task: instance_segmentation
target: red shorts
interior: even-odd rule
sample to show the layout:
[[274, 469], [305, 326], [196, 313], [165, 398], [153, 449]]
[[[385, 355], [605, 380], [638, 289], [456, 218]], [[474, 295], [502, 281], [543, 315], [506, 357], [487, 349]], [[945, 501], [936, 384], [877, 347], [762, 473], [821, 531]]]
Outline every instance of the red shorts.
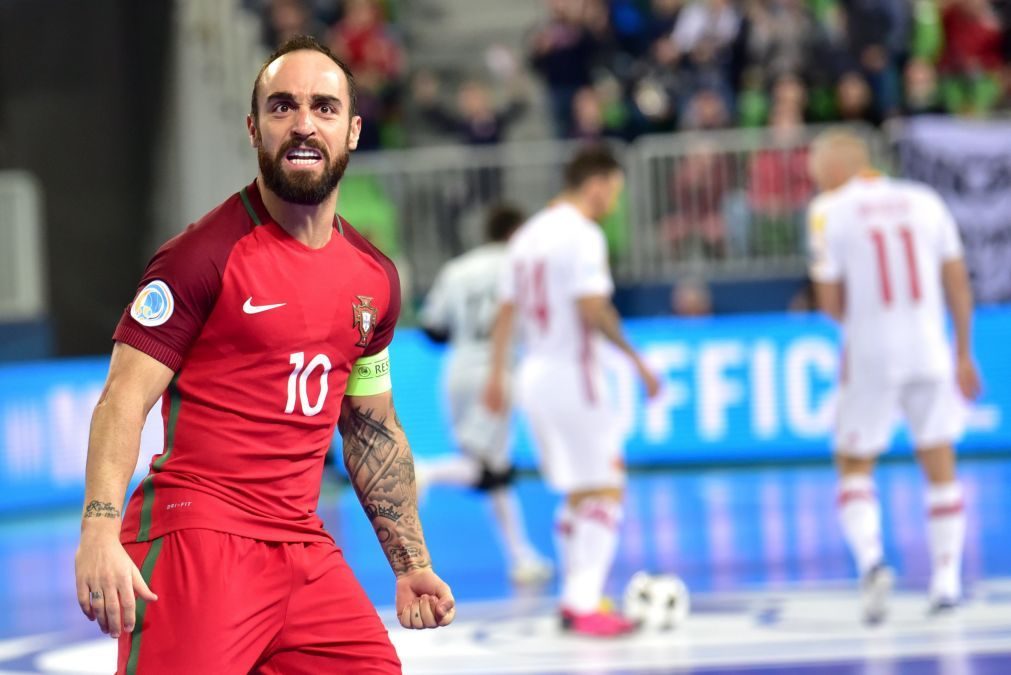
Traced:
[[400, 674], [401, 666], [384, 625], [336, 546], [331, 543], [284, 543], [266, 542], [209, 530], [190, 529], [173, 532], [151, 542], [125, 544], [125, 548], [159, 599], [155, 602], [137, 601], [137, 626], [132, 634], [123, 633], [119, 640], [118, 673], [150, 675], [306, 674], [337, 673]]

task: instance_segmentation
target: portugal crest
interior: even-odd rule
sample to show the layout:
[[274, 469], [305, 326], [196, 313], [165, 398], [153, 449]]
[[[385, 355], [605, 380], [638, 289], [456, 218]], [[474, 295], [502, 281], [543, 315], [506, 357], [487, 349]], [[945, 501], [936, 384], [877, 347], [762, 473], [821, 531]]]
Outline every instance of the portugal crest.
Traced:
[[377, 320], [377, 310], [372, 304], [373, 297], [358, 295], [357, 298], [360, 303], [352, 305], [353, 313], [353, 323], [352, 327], [359, 330], [360, 338], [356, 345], [362, 347], [367, 346]]

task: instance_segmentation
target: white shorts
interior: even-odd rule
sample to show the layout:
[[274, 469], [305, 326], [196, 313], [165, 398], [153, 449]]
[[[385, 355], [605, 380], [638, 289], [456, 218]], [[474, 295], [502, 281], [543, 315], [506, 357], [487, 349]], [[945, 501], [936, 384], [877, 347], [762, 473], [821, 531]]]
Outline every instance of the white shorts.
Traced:
[[897, 419], [901, 415], [906, 422], [916, 448], [926, 448], [956, 442], [961, 436], [965, 428], [966, 406], [952, 378], [894, 384], [846, 383], [840, 385], [837, 424], [834, 443], [836, 452], [847, 456], [874, 457], [884, 452], [890, 444]]
[[624, 486], [625, 474], [620, 432], [612, 405], [605, 395], [603, 374], [598, 371], [587, 371], [577, 365], [528, 360], [521, 367], [517, 385], [518, 402], [528, 421], [538, 450], [541, 471], [549, 485], [560, 493]]
[[509, 414], [500, 415], [494, 414], [485, 407], [482, 401], [484, 389], [488, 378], [488, 367], [452, 368], [447, 373], [447, 389], [450, 419], [454, 438], [459, 447], [465, 454], [478, 460], [488, 469], [494, 471], [507, 471], [511, 465], [509, 454]]

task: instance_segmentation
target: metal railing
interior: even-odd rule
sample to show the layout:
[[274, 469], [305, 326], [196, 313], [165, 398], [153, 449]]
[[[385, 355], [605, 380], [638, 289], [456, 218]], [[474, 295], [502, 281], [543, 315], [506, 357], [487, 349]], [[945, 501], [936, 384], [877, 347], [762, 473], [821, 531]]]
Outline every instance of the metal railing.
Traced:
[[[814, 191], [807, 169], [808, 145], [821, 128], [808, 127], [786, 136], [765, 129], [655, 135], [641, 138], [631, 144], [611, 143], [627, 171], [626, 192], [619, 211], [604, 225], [611, 244], [615, 275], [622, 283], [665, 282], [683, 274], [713, 278], [736, 276], [778, 276], [802, 272], [805, 262], [805, 209]], [[561, 189], [562, 170], [578, 143], [549, 141], [486, 147], [458, 146], [387, 152], [356, 156], [349, 167], [349, 179], [370, 182], [369, 199], [384, 200], [397, 221], [401, 264], [409, 268], [414, 292], [425, 291], [446, 259], [482, 241], [481, 223], [488, 207], [505, 200], [533, 213], [551, 200]], [[887, 147], [880, 132], [869, 127], [856, 128], [869, 141], [876, 163], [887, 162]], [[372, 226], [367, 219], [352, 222], [368, 234]]]

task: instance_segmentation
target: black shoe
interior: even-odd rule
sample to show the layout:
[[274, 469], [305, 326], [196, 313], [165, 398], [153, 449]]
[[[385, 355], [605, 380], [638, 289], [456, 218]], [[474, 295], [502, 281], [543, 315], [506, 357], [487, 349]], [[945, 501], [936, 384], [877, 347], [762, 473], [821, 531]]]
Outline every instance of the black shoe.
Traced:
[[941, 597], [932, 599], [928, 611], [928, 616], [937, 617], [949, 616], [955, 612], [961, 604], [959, 600], [951, 597]]

